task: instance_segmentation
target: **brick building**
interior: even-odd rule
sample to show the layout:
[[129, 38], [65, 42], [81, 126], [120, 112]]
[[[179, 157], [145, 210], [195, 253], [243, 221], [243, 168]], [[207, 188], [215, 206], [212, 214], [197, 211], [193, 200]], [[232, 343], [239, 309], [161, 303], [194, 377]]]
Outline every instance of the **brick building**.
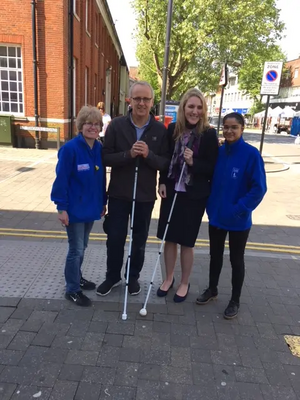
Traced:
[[[114, 116], [125, 112], [127, 107], [125, 100], [128, 95], [129, 80], [128, 71], [123, 53], [106, 0], [1, 0], [0, 11], [0, 115], [11, 115], [15, 140], [14, 144], [20, 146], [35, 147], [35, 132], [21, 130], [20, 126], [36, 126], [60, 128], [61, 141], [70, 139], [75, 133], [74, 118], [83, 104], [96, 105], [100, 100], [105, 102], [107, 112]], [[41, 147], [55, 146], [56, 134], [45, 132], [38, 133]], [[34, 73], [34, 41], [36, 45], [36, 80]], [[36, 29], [32, 28], [33, 14]]]
[[286, 106], [290, 106], [296, 111], [300, 111], [300, 58], [293, 60], [289, 61], [284, 65], [289, 71], [289, 78], [285, 83], [280, 89], [278, 96], [272, 97], [270, 101], [272, 108], [279, 106], [282, 108]]

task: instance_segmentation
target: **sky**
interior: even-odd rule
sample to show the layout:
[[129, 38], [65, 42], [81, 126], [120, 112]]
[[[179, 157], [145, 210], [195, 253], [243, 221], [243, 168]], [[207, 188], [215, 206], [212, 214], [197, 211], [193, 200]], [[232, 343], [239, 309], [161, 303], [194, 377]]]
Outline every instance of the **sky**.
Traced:
[[[136, 21], [135, 16], [130, 4], [132, 0], [107, 0], [119, 37], [128, 67], [138, 65], [135, 55], [136, 47], [135, 41], [133, 37], [136, 26]], [[300, 0], [277, 0], [277, 6], [281, 11], [281, 19], [286, 25], [286, 29], [284, 33], [286, 37], [279, 43], [286, 54], [288, 60], [292, 60], [298, 58], [300, 54], [299, 16], [299, 4]]]
[[138, 65], [135, 55], [136, 45], [135, 41], [133, 37], [135, 28], [137, 24], [133, 9], [130, 4], [132, 0], [107, 0], [112, 16], [118, 34], [128, 67]]

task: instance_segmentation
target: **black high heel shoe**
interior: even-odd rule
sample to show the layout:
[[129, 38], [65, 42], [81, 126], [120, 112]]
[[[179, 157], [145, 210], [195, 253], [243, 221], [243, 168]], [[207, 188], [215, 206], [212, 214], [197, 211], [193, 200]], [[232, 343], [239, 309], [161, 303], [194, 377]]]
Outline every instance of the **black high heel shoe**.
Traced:
[[175, 278], [173, 276], [173, 280], [172, 283], [169, 288], [168, 290], [163, 290], [159, 287], [157, 291], [157, 296], [159, 297], [163, 297], [167, 296], [168, 293], [171, 288], [173, 288], [173, 286], [175, 282]]
[[185, 301], [188, 295], [190, 288], [190, 284], [188, 284], [188, 287], [187, 292], [185, 296], [179, 296], [176, 292], [173, 299], [173, 301], [176, 303], [180, 303]]

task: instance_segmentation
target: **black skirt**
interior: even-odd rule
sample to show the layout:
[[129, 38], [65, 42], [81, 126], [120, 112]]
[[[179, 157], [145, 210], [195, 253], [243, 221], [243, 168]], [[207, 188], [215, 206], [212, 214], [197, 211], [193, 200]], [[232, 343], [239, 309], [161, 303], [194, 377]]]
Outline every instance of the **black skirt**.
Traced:
[[[197, 238], [203, 215], [205, 210], [207, 198], [197, 199], [189, 199], [187, 192], [178, 192], [177, 198], [175, 204], [165, 240], [171, 242], [184, 246], [193, 248]], [[159, 220], [158, 224], [157, 237], [162, 240], [166, 227], [172, 203], [175, 193], [174, 189], [172, 193], [168, 195], [168, 190], [166, 199], [162, 199], [161, 203]]]

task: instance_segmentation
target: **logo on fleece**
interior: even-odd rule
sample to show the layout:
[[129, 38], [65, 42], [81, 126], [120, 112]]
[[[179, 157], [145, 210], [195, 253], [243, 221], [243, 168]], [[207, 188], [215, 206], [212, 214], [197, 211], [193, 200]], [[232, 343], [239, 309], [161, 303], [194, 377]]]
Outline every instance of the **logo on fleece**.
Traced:
[[238, 177], [239, 168], [237, 168], [233, 167], [232, 171], [231, 176], [233, 179], [237, 179]]
[[90, 170], [90, 165], [88, 164], [81, 164], [77, 165], [77, 170], [80, 171], [86, 171]]

